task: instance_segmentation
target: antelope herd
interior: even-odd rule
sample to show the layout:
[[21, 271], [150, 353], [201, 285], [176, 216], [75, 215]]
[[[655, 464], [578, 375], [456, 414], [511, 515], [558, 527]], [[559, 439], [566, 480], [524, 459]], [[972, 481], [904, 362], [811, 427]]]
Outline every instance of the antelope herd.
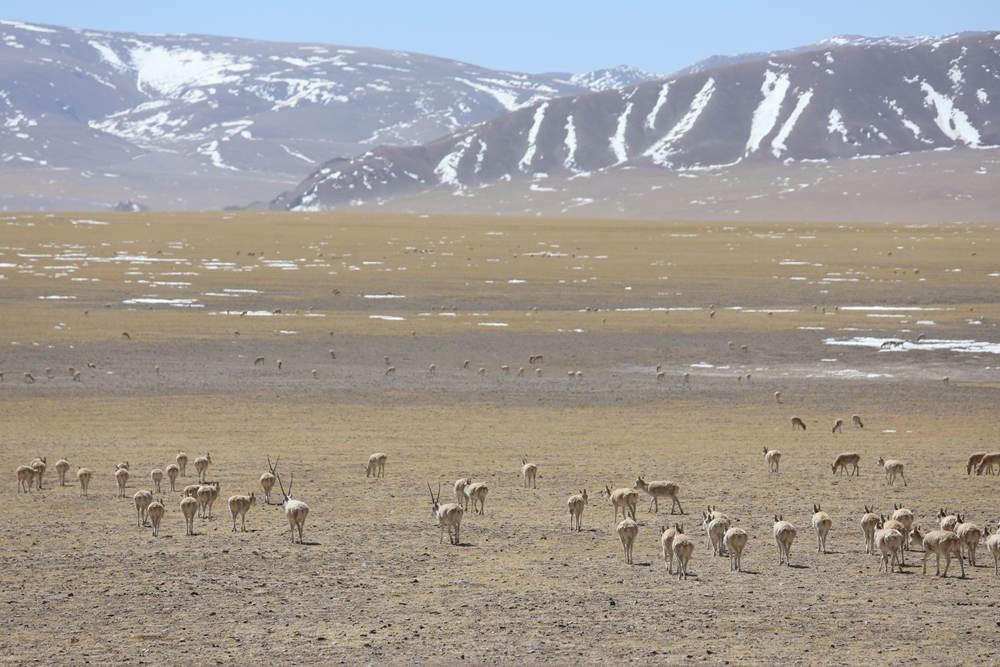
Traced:
[[[906, 550], [923, 548], [922, 569], [926, 574], [926, 561], [935, 556], [937, 575], [946, 576], [954, 556], [964, 577], [964, 560], [974, 567], [980, 542], [994, 559], [994, 575], [1000, 577], [1000, 535], [987, 525], [982, 527], [942, 507], [935, 514], [936, 529], [925, 532], [916, 524], [914, 511], [897, 503], [888, 517], [865, 505], [858, 525], [864, 540], [864, 553], [880, 557], [880, 572], [903, 572]], [[625, 563], [634, 564], [633, 551], [643, 524], [636, 518], [639, 490], [651, 497], [647, 513], [659, 513], [659, 499], [671, 499], [670, 513], [685, 514], [678, 497], [679, 485], [671, 481], [648, 481], [640, 474], [631, 488], [606, 485], [599, 495], [612, 505], [614, 530], [622, 546]], [[440, 483], [436, 495], [429, 483], [432, 516], [439, 526], [441, 543], [447, 530], [450, 544], [459, 545], [461, 522], [466, 511], [484, 517], [488, 485], [463, 476], [454, 482], [455, 502], [441, 503]], [[713, 505], [702, 511], [702, 525], [709, 542], [711, 556], [728, 557], [731, 571], [743, 572], [743, 554], [751, 535]], [[194, 518], [211, 519], [213, 506], [220, 493], [220, 482], [206, 480], [206, 471], [213, 458], [207, 453], [194, 459], [199, 481], [184, 488], [179, 504], [187, 535], [195, 535]], [[292, 498], [293, 475], [286, 490], [276, 469], [280, 460], [267, 458], [267, 470], [258, 478], [267, 506], [275, 483], [281, 489], [283, 510], [290, 527], [292, 542], [303, 543], [305, 523], [311, 509], [305, 502]], [[690, 577], [689, 565], [695, 546], [679, 522], [660, 529], [660, 549], [668, 573], [681, 579]], [[140, 489], [131, 496], [138, 527], [151, 526], [155, 538], [167, 509], [160, 484], [165, 470], [156, 467], [149, 473], [154, 489]], [[779, 565], [791, 566], [791, 550], [798, 533], [794, 523], [775, 513], [772, 529]], [[16, 469], [17, 493], [30, 493], [35, 485], [42, 490], [47, 458], [39, 457]], [[255, 491], [228, 497], [233, 532], [246, 532], [247, 515], [256, 502]], [[818, 554], [828, 554], [827, 543], [834, 524], [833, 518], [817, 503], [812, 506], [811, 526], [816, 533]], [[993, 474], [993, 467], [1000, 464], [1000, 452], [973, 453], [966, 463], [966, 474]], [[582, 531], [582, 517], [589, 498], [585, 488], [567, 499], [571, 531]], [[860, 455], [854, 452], [840, 453], [832, 464], [833, 475], [860, 476]], [[878, 457], [876, 465], [885, 472], [887, 485], [892, 487], [897, 476], [906, 484], [901, 461]], [[384, 480], [387, 455], [379, 451], [370, 456], [365, 467], [367, 477]], [[185, 475], [188, 456], [178, 451], [176, 462], [165, 467], [171, 492], [175, 492], [176, 477]], [[124, 498], [131, 464], [124, 460], [113, 467], [118, 498]], [[535, 490], [538, 466], [521, 456], [522, 487]], [[769, 473], [778, 474], [779, 451], [763, 449]], [[77, 470], [82, 495], [87, 495], [93, 472], [85, 467]], [[61, 486], [65, 486], [70, 463], [63, 457], [55, 464]]]

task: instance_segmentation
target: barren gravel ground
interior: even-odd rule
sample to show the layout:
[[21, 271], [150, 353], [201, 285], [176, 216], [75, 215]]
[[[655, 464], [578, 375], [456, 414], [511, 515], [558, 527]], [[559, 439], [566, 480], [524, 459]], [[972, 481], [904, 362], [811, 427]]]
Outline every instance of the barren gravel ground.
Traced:
[[[965, 476], [967, 454], [997, 449], [1000, 349], [996, 225], [711, 224], [329, 215], [220, 214], [35, 216], [0, 219], [0, 456], [6, 481], [0, 487], [0, 598], [5, 620], [0, 661], [14, 663], [558, 662], [934, 662], [992, 661], [998, 628], [993, 561], [983, 548], [963, 579], [954, 560], [946, 578], [921, 575], [920, 552], [908, 552], [905, 574], [885, 575], [864, 551], [859, 522], [865, 504], [910, 506], [926, 529], [939, 506], [959, 510], [981, 525], [1000, 517], [996, 478]], [[137, 524], [130, 496], [182, 448], [192, 457], [210, 450], [223, 498], [187, 538], [175, 493], [164, 494], [167, 511], [159, 539]], [[636, 475], [677, 481], [686, 515], [652, 514], [641, 500], [634, 566], [624, 564], [607, 503], [596, 494], [606, 484], [630, 487]], [[233, 533], [225, 498], [254, 490], [267, 458], [279, 456], [283, 478], [311, 508], [303, 545], [292, 544], [280, 506], [254, 506], [245, 533]], [[426, 484], [450, 498], [452, 481], [466, 474], [489, 485], [485, 516], [465, 515], [459, 547], [439, 542]], [[741, 574], [710, 554], [699, 511], [716, 504], [751, 534]], [[659, 527], [676, 521], [696, 540], [690, 580], [669, 578], [659, 554]], [[53, 464], [61, 457], [96, 471], [89, 497], [58, 485]], [[791, 567], [779, 566], [770, 528], [776, 512], [798, 526]], [[45, 489], [19, 495], [13, 470], [36, 456], [47, 456]], [[834, 518], [829, 554], [818, 554], [809, 523], [814, 502]], [[570, 532], [565, 498], [584, 486], [590, 494], [582, 533]], [[874, 460], [880, 455], [905, 460], [907, 486], [888, 487]], [[860, 478], [833, 477], [828, 466], [839, 451], [862, 454]], [[374, 450], [389, 454], [385, 480], [365, 479], [363, 463]], [[113, 463], [130, 462], [129, 500], [114, 499]], [[539, 464], [538, 489], [523, 489], [519, 473], [522, 453]], [[831, 434], [832, 421], [858, 413], [866, 425]], [[782, 450], [781, 473], [768, 474], [762, 447]], [[540, 376], [527, 363], [532, 354], [545, 355]], [[805, 419], [809, 431], [791, 432], [791, 415]], [[879, 350], [882, 340], [906, 341], [895, 349]]]

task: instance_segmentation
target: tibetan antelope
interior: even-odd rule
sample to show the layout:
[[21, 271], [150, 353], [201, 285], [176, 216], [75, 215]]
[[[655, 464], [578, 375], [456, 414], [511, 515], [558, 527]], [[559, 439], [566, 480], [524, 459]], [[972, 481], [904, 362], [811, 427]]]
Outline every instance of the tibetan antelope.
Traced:
[[186, 496], [180, 500], [180, 508], [185, 520], [186, 530], [185, 534], [189, 536], [194, 536], [194, 519], [198, 509], [198, 502], [194, 497]]
[[18, 484], [18, 492], [29, 493], [34, 482], [35, 472], [31, 466], [23, 465], [16, 468], [16, 473]]
[[625, 561], [628, 565], [633, 563], [632, 552], [634, 542], [638, 533], [638, 524], [633, 519], [625, 518], [617, 526], [616, 531], [623, 547]]
[[129, 475], [128, 467], [119, 467], [115, 472], [115, 476], [118, 488], [117, 497], [124, 498], [126, 497], [125, 490]]
[[672, 515], [674, 512], [674, 507], [678, 508], [678, 513], [685, 514], [677, 496], [680, 487], [675, 483], [663, 480], [646, 482], [641, 475], [638, 475], [636, 480], [633, 485], [633, 489], [641, 490], [648, 494], [651, 498], [650, 507], [651, 512], [655, 506], [655, 512], [658, 513], [658, 501], [660, 497], [672, 499], [671, 510]]
[[175, 493], [176, 489], [176, 480], [179, 474], [180, 470], [179, 466], [174, 463], [170, 463], [166, 468], [166, 474], [170, 483], [170, 491]]
[[742, 528], [736, 527], [732, 527], [727, 530], [723, 539], [723, 544], [726, 550], [729, 554], [731, 571], [734, 570], [742, 572], [741, 560], [743, 551], [749, 538], [748, 534]]
[[479, 482], [466, 485], [464, 491], [467, 497], [466, 508], [470, 509], [475, 514], [484, 515], [485, 511], [485, 499], [488, 493], [488, 486], [484, 483]]
[[165, 512], [165, 508], [161, 498], [160, 500], [151, 502], [147, 508], [147, 515], [152, 526], [152, 533], [154, 537], [158, 537], [158, 533], [162, 518]]
[[80, 468], [77, 472], [77, 477], [81, 487], [81, 494], [85, 496], [87, 495], [88, 487], [93, 474], [92, 471], [86, 468]]
[[[926, 561], [933, 553], [936, 558], [936, 574], [940, 576], [946, 576], [952, 555], [958, 555], [958, 559], [961, 569], [961, 577], [965, 578], [964, 565], [960, 548], [960, 539], [955, 532], [948, 530], [935, 530], [927, 533], [923, 540], [925, 554], [922, 560], [923, 574], [926, 574]], [[942, 574], [940, 567], [940, 560], [943, 555], [946, 560], [945, 568]]]
[[880, 456], [877, 461], [877, 465], [884, 469], [888, 484], [892, 486], [897, 475], [901, 478], [905, 486], [907, 485], [904, 473], [904, 463], [898, 460], [886, 460]]
[[567, 502], [570, 518], [571, 530], [581, 531], [582, 527], [582, 515], [588, 500], [586, 489], [582, 489], [579, 494], [572, 495], [568, 498]]
[[36, 485], [39, 490], [43, 490], [43, 477], [46, 470], [46, 461], [45, 457], [36, 458], [29, 464], [34, 471], [35, 475]]
[[781, 452], [777, 450], [770, 450], [764, 446], [763, 453], [770, 473], [778, 473], [781, 455]]
[[69, 462], [63, 458], [57, 461], [55, 465], [55, 468], [59, 477], [60, 486], [66, 486], [66, 475], [70, 467]]
[[826, 553], [826, 542], [828, 534], [832, 527], [832, 521], [828, 514], [822, 511], [819, 504], [813, 504], [814, 513], [811, 520], [811, 524], [816, 532], [818, 541], [817, 548], [818, 553]]
[[454, 486], [454, 492], [456, 503], [462, 506], [464, 510], [468, 510], [468, 498], [465, 491], [468, 486], [472, 484], [472, 481], [470, 477], [456, 479]]
[[436, 498], [429, 484], [427, 484], [431, 496], [432, 508], [432, 516], [437, 519], [441, 532], [439, 543], [443, 541], [443, 537], [445, 529], [448, 531], [450, 543], [454, 545], [460, 544], [459, 539], [460, 526], [463, 514], [463, 508], [458, 503], [447, 503], [443, 505], [439, 504], [440, 494], [440, 484], [437, 497]]
[[834, 474], [847, 472], [848, 476], [859, 475], [860, 467], [859, 465], [861, 458], [859, 454], [852, 452], [840, 453], [832, 464], [832, 470]]
[[269, 472], [262, 473], [259, 479], [259, 482], [264, 492], [264, 500], [265, 504], [271, 504], [270, 494], [276, 482], [276, 467], [280, 456], [273, 465], [272, 465], [268, 456], [268, 462]]
[[303, 532], [306, 519], [310, 509], [308, 505], [303, 501], [292, 499], [291, 494], [294, 480], [294, 476], [291, 476], [289, 490], [285, 492], [279, 475], [275, 473], [283, 498], [283, 507], [291, 529], [292, 542], [295, 543], [295, 533], [297, 528], [299, 536], [299, 544], [303, 544]]
[[218, 480], [217, 482], [207, 483], [199, 486], [196, 493], [196, 497], [199, 503], [200, 515], [201, 518], [211, 518], [214, 504], [218, 497], [220, 488]]
[[875, 547], [874, 537], [879, 521], [879, 516], [874, 514], [873, 507], [864, 506], [864, 514], [861, 519], [861, 526], [865, 539], [865, 554], [875, 554]]
[[835, 433], [842, 432], [843, 419], [837, 417], [832, 428], [832, 433], [837, 434]]
[[381, 477], [384, 478], [384, 472], [387, 456], [385, 453], [380, 452], [374, 453], [369, 457], [366, 469], [366, 477], [371, 476], [377, 478]]
[[612, 505], [614, 510], [613, 523], [617, 523], [619, 510], [621, 511], [623, 520], [628, 514], [634, 519], [636, 515], [636, 505], [638, 501], [638, 493], [633, 489], [624, 487], [612, 490], [606, 485], [604, 491], [600, 494], [609, 500]]
[[204, 457], [199, 456], [194, 461], [195, 468], [198, 475], [198, 481], [201, 483], [205, 483], [205, 474], [209, 465], [213, 462], [210, 453], [206, 453]]
[[236, 533], [236, 523], [237, 517], [241, 517], [241, 531], [246, 532], [245, 522], [247, 513], [251, 507], [255, 504], [255, 495], [252, 491], [249, 495], [237, 495], [231, 496], [228, 500], [228, 504], [232, 515], [233, 523], [232, 531]]
[[694, 551], [694, 543], [688, 536], [684, 534], [682, 525], [677, 525], [675, 534], [672, 542], [672, 546], [675, 558], [678, 562], [677, 567], [677, 573], [678, 579], [684, 578], [687, 579], [689, 575], [688, 570], [689, 561]]
[[522, 467], [521, 471], [525, 488], [536, 488], [536, 483], [537, 466], [533, 463], [529, 463], [526, 456], [522, 456]]
[[783, 563], [787, 566], [790, 566], [790, 550], [793, 542], [797, 535], [796, 529], [792, 523], [783, 520], [783, 515], [775, 515], [774, 520], [773, 533], [775, 541], [779, 550], [779, 565]]
[[993, 470], [994, 466], [1000, 466], [1000, 452], [991, 452], [984, 454], [976, 468], [976, 475], [982, 475], [984, 471], [988, 471], [988, 474], [994, 474]]
[[161, 488], [160, 488], [164, 473], [162, 469], [156, 468], [150, 472], [150, 478], [153, 483], [154, 487], [154, 494], [161, 494]]
[[146, 490], [139, 490], [134, 494], [133, 499], [137, 514], [137, 526], [141, 527], [147, 524], [147, 511], [149, 506], [153, 500], [153, 492]]
[[176, 463], [179, 468], [181, 476], [186, 476], [186, 466], [188, 462], [188, 455], [182, 451], [178, 451], [176, 458]]
[[804, 431], [807, 430], [806, 425], [802, 419], [794, 415], [791, 419], [792, 431], [799, 429]]
[[971, 475], [972, 471], [977, 468], [982, 459], [986, 454], [986, 452], [978, 452], [970, 455], [968, 459], [966, 467], [967, 475]]

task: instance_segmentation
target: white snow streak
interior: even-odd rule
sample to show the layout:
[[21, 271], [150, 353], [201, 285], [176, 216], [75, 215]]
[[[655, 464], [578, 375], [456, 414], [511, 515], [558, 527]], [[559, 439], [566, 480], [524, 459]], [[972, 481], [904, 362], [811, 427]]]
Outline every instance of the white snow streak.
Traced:
[[458, 177], [458, 166], [462, 158], [472, 142], [474, 135], [470, 134], [463, 140], [456, 145], [456, 149], [443, 157], [433, 171], [439, 178], [440, 184], [453, 185], [460, 188], [463, 185]]
[[254, 67], [250, 62], [240, 62], [231, 55], [222, 53], [206, 53], [188, 49], [169, 49], [159, 46], [144, 45], [131, 51], [131, 60], [137, 71], [137, 84], [140, 89], [156, 92], [166, 97], [176, 97], [183, 93], [185, 89], [197, 86], [208, 86], [239, 82], [241, 77], [238, 73], [250, 70]]
[[692, 128], [706, 107], [715, 91], [715, 79], [710, 76], [693, 99], [689, 109], [686, 113], [674, 126], [669, 132], [644, 152], [644, 156], [650, 157], [655, 164], [662, 166], [669, 166], [669, 157], [674, 153], [673, 146], [678, 141]]
[[776, 74], [770, 70], [766, 70], [761, 88], [763, 98], [755, 110], [752, 118], [750, 134], [745, 149], [746, 156], [758, 150], [761, 142], [774, 128], [784, 99], [790, 86], [790, 81], [787, 73]]
[[620, 164], [628, 159], [625, 134], [627, 129], [628, 118], [633, 108], [634, 104], [629, 101], [624, 111], [618, 118], [615, 134], [610, 138], [609, 142], [616, 159], [616, 164]]
[[921, 89], [925, 95], [925, 105], [934, 108], [937, 113], [935, 121], [941, 131], [949, 138], [954, 141], [960, 141], [972, 147], [980, 146], [980, 134], [971, 124], [966, 114], [955, 106], [952, 99], [939, 93], [927, 82], [921, 82]]
[[573, 115], [568, 115], [567, 120], [565, 125], [566, 133], [564, 144], [567, 150], [567, 156], [563, 163], [565, 168], [575, 172], [579, 170], [575, 157], [578, 145], [574, 120]]
[[827, 129], [829, 134], [838, 133], [841, 135], [842, 140], [846, 143], [848, 142], [847, 132], [841, 113], [835, 108], [829, 112]]
[[103, 43], [95, 41], [89, 41], [88, 44], [98, 51], [101, 58], [119, 72], [127, 71], [127, 67], [110, 47]]
[[782, 152], [787, 150], [785, 143], [800, 116], [810, 102], [814, 91], [810, 89], [799, 96], [798, 100], [794, 109], [781, 128], [771, 144], [773, 157], [779, 158]]
[[667, 82], [662, 85], [656, 102], [653, 108], [647, 116], [645, 122], [645, 127], [649, 129], [655, 129], [656, 118], [665, 102], [666, 102], [669, 90], [670, 82]]
[[528, 134], [528, 146], [523, 156], [518, 164], [518, 168], [522, 171], [527, 172], [531, 167], [536, 151], [536, 142], [539, 130], [548, 106], [548, 101], [537, 106], [533, 119], [533, 123]]

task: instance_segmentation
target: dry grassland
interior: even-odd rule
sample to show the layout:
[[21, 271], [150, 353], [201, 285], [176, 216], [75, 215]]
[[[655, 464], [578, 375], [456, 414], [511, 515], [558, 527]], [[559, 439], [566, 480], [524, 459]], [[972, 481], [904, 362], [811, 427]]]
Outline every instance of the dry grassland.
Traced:
[[[997, 225], [714, 224], [346, 215], [239, 214], [9, 215], [0, 221], [0, 391], [2, 572], [0, 654], [10, 663], [558, 662], [935, 662], [992, 661], [998, 625], [992, 558], [983, 549], [963, 580], [954, 561], [945, 579], [920, 574], [920, 551], [907, 553], [905, 574], [880, 574], [876, 557], [865, 555], [859, 522], [864, 504], [910, 506], [925, 529], [944, 505], [983, 525], [1000, 516], [997, 478], [965, 476], [967, 454], [996, 449], [1000, 364]], [[149, 487], [148, 470], [167, 465], [180, 448], [192, 457], [210, 451], [223, 498], [187, 538], [175, 493], [164, 494], [167, 511], [159, 539], [136, 526], [131, 500], [114, 499], [113, 463], [128, 458], [134, 471], [127, 494]], [[677, 481], [686, 515], [651, 514], [641, 499], [634, 566], [625, 565], [602, 485], [630, 486], [637, 475]], [[303, 545], [293, 544], [280, 506], [257, 506], [248, 513], [248, 533], [233, 533], [225, 498], [254, 490], [267, 458], [280, 456], [282, 477], [311, 508]], [[426, 484], [450, 498], [453, 480], [468, 475], [489, 485], [485, 516], [465, 515], [459, 547], [439, 542]], [[715, 504], [751, 534], [741, 574], [710, 554], [699, 511]], [[658, 552], [659, 526], [680, 520], [697, 545], [687, 582], [668, 576]], [[90, 496], [58, 486], [53, 463], [60, 457], [95, 470]], [[776, 512], [798, 526], [791, 567], [779, 567], [770, 525]], [[18, 495], [13, 470], [36, 456], [47, 456], [46, 490]], [[815, 502], [834, 518], [829, 554], [818, 554], [809, 519]], [[591, 496], [580, 533], [570, 532], [566, 497], [585, 487]], [[888, 487], [874, 460], [880, 455], [905, 460], [907, 486]], [[837, 452], [862, 454], [860, 478], [833, 477], [829, 467]], [[385, 480], [365, 479], [363, 464], [374, 450], [389, 454]], [[523, 453], [539, 465], [537, 490], [523, 489], [518, 474]], [[781, 473], [768, 474], [763, 446], [782, 450]], [[792, 432], [790, 416], [804, 418], [809, 431]], [[838, 416], [847, 422], [841, 435], [829, 431]], [[854, 412], [864, 417], [864, 430], [848, 425]], [[906, 341], [901, 347], [880, 350], [882, 340]], [[527, 361], [543, 354], [540, 376]]]

